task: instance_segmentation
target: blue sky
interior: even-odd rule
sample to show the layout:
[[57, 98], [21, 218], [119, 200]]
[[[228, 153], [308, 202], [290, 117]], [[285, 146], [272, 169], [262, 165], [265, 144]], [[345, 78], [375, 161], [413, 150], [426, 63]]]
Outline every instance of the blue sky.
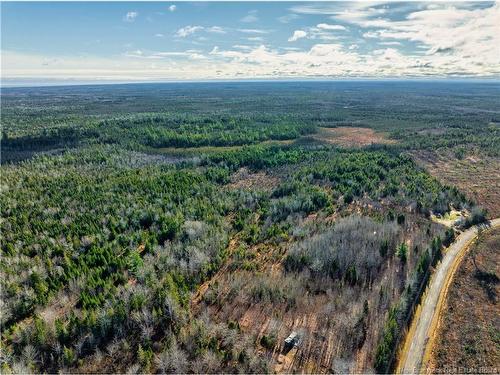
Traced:
[[124, 2], [88, 2], [50, 3], [2, 2], [2, 80], [108, 80], [131, 81], [258, 78], [431, 77], [500, 77], [500, 5], [493, 2], [373, 2], [230, 2], [218, 3], [158, 2], [146, 3]]

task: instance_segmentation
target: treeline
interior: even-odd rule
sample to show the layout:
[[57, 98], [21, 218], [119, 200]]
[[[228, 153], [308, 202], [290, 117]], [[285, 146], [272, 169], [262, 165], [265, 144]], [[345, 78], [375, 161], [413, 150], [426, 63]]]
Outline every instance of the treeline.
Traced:
[[76, 147], [83, 141], [89, 138], [98, 138], [98, 133], [90, 129], [79, 128], [75, 127], [59, 127], [61, 128], [46, 129], [35, 135], [25, 135], [17, 137], [10, 137], [7, 132], [3, 132], [1, 140], [2, 151], [7, 153], [11, 150], [19, 150], [23, 151], [32, 150], [48, 150], [63, 147]]
[[430, 275], [430, 267], [435, 265], [442, 259], [442, 250], [443, 246], [447, 246], [454, 240], [454, 233], [453, 229], [448, 229], [445, 234], [444, 238], [436, 237], [433, 240], [431, 246], [420, 255], [417, 265], [406, 285], [404, 292], [398, 303], [390, 309], [381, 338], [376, 349], [374, 368], [379, 373], [390, 373], [394, 371], [395, 361], [397, 353], [405, 332], [408, 328], [414, 312], [427, 285]]
[[272, 168], [288, 164], [295, 164], [305, 160], [311, 159], [317, 156], [321, 152], [312, 152], [308, 149], [303, 147], [297, 147], [293, 145], [287, 146], [263, 145], [246, 146], [239, 150], [233, 150], [215, 153], [206, 157], [203, 164], [209, 165], [213, 164], [220, 165], [227, 167], [231, 170], [235, 170], [242, 167], [248, 167], [253, 170], [259, 170], [267, 168]]
[[484, 126], [483, 124], [474, 126], [469, 123], [468, 124], [448, 126], [439, 125], [435, 134], [426, 131], [396, 130], [391, 133], [393, 137], [402, 141], [404, 145], [399, 147], [414, 149], [427, 149], [431, 150], [444, 149], [453, 149], [457, 152], [461, 152], [467, 148], [472, 149], [474, 148], [487, 155], [496, 157], [500, 156], [498, 144], [500, 144], [500, 127], [497, 125]]
[[191, 116], [179, 117], [164, 115], [144, 116], [104, 121], [99, 127], [100, 139], [104, 142], [122, 143], [128, 141], [155, 148], [170, 147], [229, 146], [251, 144], [269, 140], [282, 140], [295, 139], [301, 136], [315, 131], [315, 127], [309, 123], [297, 122], [293, 118], [271, 117], [265, 122], [243, 117], [195, 117]]
[[316, 131], [316, 127], [309, 122], [301, 122], [289, 117], [272, 117], [258, 121], [247, 117], [218, 117], [174, 116], [167, 114], [153, 114], [104, 120], [97, 125], [83, 120], [79, 122], [65, 126], [46, 127], [38, 131], [34, 129], [31, 133], [14, 136], [4, 129], [2, 135], [1, 144], [4, 153], [32, 150], [39, 151], [97, 143], [104, 144], [117, 144], [136, 149], [174, 147], [229, 146], [249, 145], [271, 140], [293, 140]]

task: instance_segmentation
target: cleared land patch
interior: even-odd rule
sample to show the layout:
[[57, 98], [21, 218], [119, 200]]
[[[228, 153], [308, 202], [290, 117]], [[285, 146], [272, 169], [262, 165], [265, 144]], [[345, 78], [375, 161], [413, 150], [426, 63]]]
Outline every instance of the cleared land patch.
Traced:
[[339, 127], [335, 128], [320, 128], [318, 132], [311, 137], [321, 141], [346, 147], [361, 147], [373, 144], [392, 144], [396, 141], [387, 138], [383, 133], [375, 132], [373, 129], [361, 127]]
[[498, 168], [500, 164], [500, 159], [486, 156], [472, 156], [466, 157], [460, 160], [450, 154], [439, 154], [433, 151], [420, 151], [414, 154], [417, 162], [424, 166], [432, 175], [447, 185], [456, 186], [481, 205], [487, 209], [490, 217], [498, 217], [500, 214], [500, 172]]
[[261, 172], [253, 173], [246, 168], [240, 168], [231, 178], [231, 183], [227, 186], [231, 189], [250, 189], [271, 190], [277, 187], [280, 183], [280, 179], [265, 172]]
[[498, 250], [500, 246], [500, 229], [496, 229], [486, 233], [473, 246], [465, 257], [456, 274], [449, 290], [434, 349], [431, 354], [430, 364], [431, 372], [441, 371], [452, 372], [469, 372], [498, 373], [500, 360], [500, 316], [498, 312], [498, 301], [500, 290], [500, 284], [498, 280], [500, 273], [500, 256]]

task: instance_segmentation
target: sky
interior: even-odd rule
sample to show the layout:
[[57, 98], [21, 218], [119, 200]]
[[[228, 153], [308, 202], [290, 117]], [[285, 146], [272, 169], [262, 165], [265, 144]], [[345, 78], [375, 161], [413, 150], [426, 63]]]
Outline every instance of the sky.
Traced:
[[1, 2], [1, 77], [3, 82], [42, 81], [158, 81], [173, 80], [335, 78], [446, 78], [451, 77], [500, 78], [500, 3], [496, 2], [353, 2], [80, 2]]

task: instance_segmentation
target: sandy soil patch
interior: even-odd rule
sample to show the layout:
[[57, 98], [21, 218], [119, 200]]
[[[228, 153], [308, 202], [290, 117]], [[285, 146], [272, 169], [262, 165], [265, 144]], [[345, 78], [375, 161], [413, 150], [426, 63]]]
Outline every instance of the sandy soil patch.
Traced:
[[459, 211], [453, 209], [448, 213], [447, 213], [443, 216], [441, 216], [431, 215], [431, 220], [446, 226], [450, 228], [454, 226], [456, 221], [460, 219], [464, 220], [468, 217], [468, 213]]

